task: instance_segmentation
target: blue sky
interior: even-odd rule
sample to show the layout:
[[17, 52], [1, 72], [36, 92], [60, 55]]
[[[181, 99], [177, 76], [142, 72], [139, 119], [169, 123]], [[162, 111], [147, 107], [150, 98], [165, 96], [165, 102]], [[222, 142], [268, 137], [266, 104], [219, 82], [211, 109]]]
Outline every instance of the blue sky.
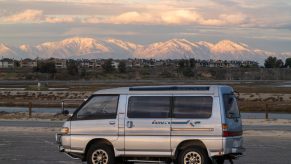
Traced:
[[183, 38], [193, 41], [201, 41], [216, 42], [223, 39], [229, 39], [236, 42], [243, 42], [255, 48], [278, 52], [291, 52], [291, 0], [117, 0], [12, 0], [0, 0], [0, 42], [16, 46], [24, 43], [34, 45], [43, 42], [60, 40], [65, 38], [79, 36], [79, 37], [110, 38], [116, 38], [143, 44], [148, 44], [153, 42], [162, 41], [174, 38]]

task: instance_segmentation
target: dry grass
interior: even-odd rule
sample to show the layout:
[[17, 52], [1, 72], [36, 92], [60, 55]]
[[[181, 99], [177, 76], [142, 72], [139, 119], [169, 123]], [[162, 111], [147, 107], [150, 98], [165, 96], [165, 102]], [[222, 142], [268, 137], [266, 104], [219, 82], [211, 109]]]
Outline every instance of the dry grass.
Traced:
[[9, 120], [13, 119], [20, 120], [39, 120], [37, 119], [46, 120], [52, 120], [59, 121], [66, 120], [70, 117], [65, 115], [59, 114], [50, 114], [36, 113], [32, 113], [31, 117], [27, 114], [29, 113], [15, 112], [17, 113], [0, 112], [0, 119], [5, 119]]
[[239, 105], [240, 111], [245, 112], [265, 112], [266, 110], [270, 112], [279, 113], [279, 112], [286, 113], [291, 113], [291, 105], [290, 101], [272, 102], [254, 101], [247, 101], [243, 100], [245, 101], [239, 101]]

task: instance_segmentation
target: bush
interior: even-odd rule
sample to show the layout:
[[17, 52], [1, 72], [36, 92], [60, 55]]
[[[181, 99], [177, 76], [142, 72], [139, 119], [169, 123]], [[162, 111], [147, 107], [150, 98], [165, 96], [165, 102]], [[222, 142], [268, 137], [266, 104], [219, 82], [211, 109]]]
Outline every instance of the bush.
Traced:
[[187, 77], [193, 77], [195, 75], [193, 70], [189, 67], [188, 67], [184, 69], [183, 70], [183, 75]]

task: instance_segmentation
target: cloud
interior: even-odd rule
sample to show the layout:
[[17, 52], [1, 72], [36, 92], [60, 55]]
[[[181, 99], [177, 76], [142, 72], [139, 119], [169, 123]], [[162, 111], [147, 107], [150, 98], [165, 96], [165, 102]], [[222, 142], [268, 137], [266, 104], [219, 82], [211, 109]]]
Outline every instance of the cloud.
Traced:
[[71, 16], [66, 16], [62, 17], [46, 17], [45, 22], [50, 23], [72, 23], [77, 21], [77, 19]]
[[3, 17], [0, 18], [0, 22], [11, 24], [22, 23], [74, 23], [97, 24], [105, 23], [108, 24], [138, 24], [161, 25], [203, 25], [212, 26], [235, 25], [241, 25], [245, 24], [249, 22], [249, 18], [245, 15], [240, 13], [230, 14], [222, 14], [217, 16], [213, 18], [207, 18], [201, 14], [195, 11], [191, 10], [182, 9], [178, 10], [172, 10], [152, 11], [142, 12], [134, 11], [126, 12], [116, 15], [104, 17], [98, 16], [90, 16], [90, 15], [79, 17], [75, 15], [44, 15], [44, 12], [41, 10], [27, 9], [27, 10]]
[[[93, 0], [19, 0], [17, 1], [24, 2], [63, 2], [67, 3], [68, 2], [81, 4], [84, 3], [90, 3], [88, 4], [95, 3], [118, 3], [114, 0], [97, 0], [99, 1]], [[0, 0], [1, 1], [9, 1], [7, 0]]]
[[42, 10], [41, 10], [28, 9], [21, 12], [16, 13], [11, 15], [5, 16], [0, 17], [0, 23], [2, 22], [8, 24], [27, 23], [69, 23], [76, 22], [77, 20], [77, 18], [73, 16], [54, 16], [44, 15]]
[[215, 18], [206, 18], [198, 12], [190, 10], [171, 10], [173, 11], [150, 12], [140, 12], [136, 11], [126, 12], [119, 15], [113, 16], [106, 18], [94, 17], [90, 17], [83, 19], [82, 23], [97, 23], [120, 24], [142, 24], [173, 25], [189, 25], [193, 24], [204, 25], [216, 26], [227, 25], [240, 25], [248, 22], [249, 18], [245, 15], [240, 13], [238, 14], [222, 14]]
[[108, 23], [119, 24], [128, 24], [143, 23], [147, 23], [152, 24], [158, 21], [158, 18], [157, 18], [153, 15], [149, 13], [142, 13], [134, 11], [133, 12], [129, 12], [123, 13], [117, 16], [110, 17], [110, 18], [104, 21]]
[[30, 9], [23, 11], [6, 17], [2, 17], [2, 20], [7, 23], [11, 23], [24, 22], [37, 22], [43, 19], [44, 18], [43, 13], [43, 11], [39, 10], [35, 10]]
[[83, 18], [81, 22], [83, 23], [87, 23], [92, 24], [102, 23], [102, 19], [96, 16], [91, 16]]

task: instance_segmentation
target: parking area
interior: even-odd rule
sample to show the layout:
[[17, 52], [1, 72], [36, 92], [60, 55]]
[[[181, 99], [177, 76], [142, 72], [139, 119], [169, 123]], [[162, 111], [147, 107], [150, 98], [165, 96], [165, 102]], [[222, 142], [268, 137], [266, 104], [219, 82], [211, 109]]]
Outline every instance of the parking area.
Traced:
[[[54, 133], [61, 124], [60, 122], [41, 122], [41, 123], [33, 121], [0, 121], [0, 163], [19, 164], [67, 164], [65, 163], [74, 164], [80, 164], [81, 160], [74, 160], [62, 153], [58, 153], [57, 147], [54, 142]], [[285, 164], [291, 164], [290, 158], [291, 156], [291, 139], [287, 136], [245, 136], [245, 143], [244, 145], [247, 149], [245, 155], [238, 160], [234, 161], [235, 164], [272, 164], [276, 163]], [[248, 130], [252, 129], [252, 125], [245, 128]], [[286, 127], [285, 131], [290, 131], [290, 127]], [[258, 130], [259, 126], [254, 126], [254, 129]], [[262, 130], [271, 130], [266, 128]]]

